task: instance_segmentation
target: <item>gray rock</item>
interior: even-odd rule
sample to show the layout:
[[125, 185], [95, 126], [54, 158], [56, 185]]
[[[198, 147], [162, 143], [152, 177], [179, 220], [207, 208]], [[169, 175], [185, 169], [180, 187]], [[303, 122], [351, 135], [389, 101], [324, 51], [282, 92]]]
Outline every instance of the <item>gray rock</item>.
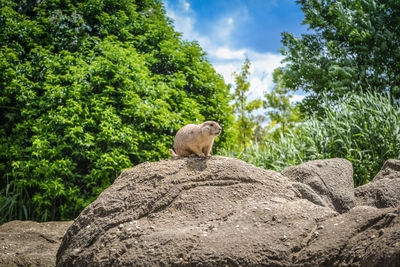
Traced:
[[298, 190], [301, 197], [308, 200], [313, 203], [324, 207], [330, 207], [317, 193], [313, 191], [314, 190], [307, 185], [299, 182], [295, 182], [291, 185]]
[[168, 266], [173, 265], [202, 266], [379, 266], [381, 262], [395, 267], [400, 254], [398, 210], [393, 208], [381, 209], [370, 207], [357, 207], [342, 215], [325, 205], [329, 205], [309, 187], [292, 181], [279, 173], [254, 167], [239, 160], [221, 157], [186, 158], [141, 164], [122, 173], [118, 179], [78, 216], [65, 235], [57, 254], [57, 266]]
[[19, 220], [6, 223], [0, 226], [0, 266], [40, 266], [44, 267], [49, 266], [54, 266], [56, 259], [56, 252], [67, 229], [72, 223], [72, 221], [66, 222], [47, 222], [41, 223], [30, 221], [17, 221]]
[[400, 179], [400, 160], [390, 159], [384, 163], [384, 164], [382, 168], [378, 173], [373, 180], [374, 181], [387, 178], [388, 179]]
[[[308, 242], [307, 246], [296, 254], [294, 260], [297, 266], [391, 266], [400, 266], [400, 218], [398, 209], [381, 209], [365, 206], [360, 206], [354, 208], [348, 212], [316, 224], [314, 232]], [[318, 235], [314, 234], [318, 231]]]
[[289, 179], [274, 171], [260, 169], [239, 160], [221, 157], [212, 157], [211, 159], [191, 158], [168, 160], [152, 163], [144, 163], [123, 172], [119, 178], [80, 214], [66, 234], [58, 252], [57, 259], [57, 266], [77, 266], [140, 265], [153, 266], [179, 264], [202, 264], [206, 261], [208, 265], [235, 264], [245, 265], [265, 263], [283, 266], [291, 263], [290, 251], [305, 245], [299, 237], [308, 233], [316, 222], [335, 216], [336, 212], [329, 208], [319, 206], [301, 198]]
[[355, 193], [356, 205], [366, 205], [373, 206], [378, 208], [393, 207], [397, 207], [400, 203], [400, 160], [389, 160], [385, 162], [382, 168], [373, 180], [372, 182], [356, 188]]
[[289, 167], [282, 171], [282, 174], [294, 181], [297, 181], [308, 185], [315, 192], [332, 208], [341, 213], [345, 212], [354, 207], [354, 192], [353, 169], [352, 165], [347, 159], [333, 158], [335, 159], [319, 160], [310, 161], [296, 166]]

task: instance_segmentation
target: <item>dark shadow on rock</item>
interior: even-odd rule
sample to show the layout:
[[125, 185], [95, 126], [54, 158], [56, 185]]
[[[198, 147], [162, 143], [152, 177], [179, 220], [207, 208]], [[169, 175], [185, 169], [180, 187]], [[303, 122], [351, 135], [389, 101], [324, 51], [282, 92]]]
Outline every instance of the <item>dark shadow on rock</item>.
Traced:
[[210, 158], [205, 157], [201, 157], [195, 156], [197, 157], [191, 157], [185, 158], [186, 165], [189, 170], [204, 171], [207, 167], [207, 163], [209, 159]]
[[347, 159], [333, 158], [334, 159], [320, 160], [315, 160], [303, 163], [299, 165], [289, 167], [283, 170], [282, 174], [292, 180], [308, 185], [313, 191], [319, 195], [326, 204], [340, 213], [345, 213], [354, 207], [354, 193], [353, 170], [352, 164]]
[[313, 191], [313, 189], [306, 184], [305, 184], [298, 182], [294, 182], [293, 185], [293, 187], [297, 189], [303, 199], [306, 199], [315, 204], [318, 205], [325, 207], [329, 207], [329, 206], [318, 194]]

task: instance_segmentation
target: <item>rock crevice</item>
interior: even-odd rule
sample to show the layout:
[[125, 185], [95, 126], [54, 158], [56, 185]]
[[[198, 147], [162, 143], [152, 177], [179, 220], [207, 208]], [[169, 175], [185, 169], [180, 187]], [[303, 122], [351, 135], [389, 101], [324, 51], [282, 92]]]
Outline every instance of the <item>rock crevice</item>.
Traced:
[[[388, 203], [375, 205], [378, 194], [368, 188], [354, 189], [353, 180], [353, 171], [351, 163], [343, 159], [316, 160], [288, 168], [281, 173], [257, 168], [240, 160], [222, 157], [206, 158], [183, 158], [142, 164], [123, 172], [119, 178], [80, 214], [66, 233], [57, 254], [57, 266], [158, 266], [162, 265], [239, 266], [383, 266], [397, 266], [400, 261], [400, 235], [398, 209], [393, 204], [398, 197], [388, 194], [400, 188], [394, 188], [385, 195]], [[391, 182], [400, 180], [396, 173], [396, 162], [390, 162], [380, 174], [381, 178], [371, 183], [370, 187], [389, 179], [384, 176], [389, 174]]]
[[[400, 266], [400, 218], [399, 213], [400, 193], [400, 160], [388, 160], [371, 183], [354, 189], [352, 164], [344, 159], [315, 160], [285, 169], [282, 173], [258, 168], [239, 160], [217, 156], [209, 158], [183, 158], [142, 164], [121, 173], [120, 177], [77, 217], [67, 230], [59, 247], [56, 258], [56, 266], [266, 266]], [[60, 242], [59, 237], [42, 233], [36, 237], [55, 248]], [[36, 263], [19, 260], [34, 267]], [[0, 257], [0, 263], [12, 265]], [[53, 266], [52, 262], [47, 262], [42, 266]]]

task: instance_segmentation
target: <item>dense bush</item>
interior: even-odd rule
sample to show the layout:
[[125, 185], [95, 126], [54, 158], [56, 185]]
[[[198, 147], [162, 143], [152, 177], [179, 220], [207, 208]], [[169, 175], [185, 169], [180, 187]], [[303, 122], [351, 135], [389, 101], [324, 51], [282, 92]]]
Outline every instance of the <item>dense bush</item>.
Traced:
[[179, 34], [174, 31], [159, 1], [93, 0], [0, 1], [0, 223], [12, 219], [55, 220], [72, 219], [118, 176], [121, 170], [142, 162], [156, 160], [167, 157], [176, 130], [189, 122], [200, 122], [206, 119], [219, 121], [225, 130], [217, 141], [217, 147], [224, 147], [228, 139], [232, 116], [226, 97], [228, 90], [221, 76], [215, 73], [198, 44], [182, 41]]
[[335, 106], [328, 105], [328, 99], [321, 105], [324, 116], [320, 117], [315, 116], [308, 119], [293, 132], [286, 133], [280, 137], [278, 141], [271, 138], [262, 143], [254, 143], [241, 153], [235, 153], [231, 151], [224, 151], [224, 154], [240, 158], [258, 166], [279, 171], [288, 166], [299, 164], [306, 161], [317, 159], [325, 159], [337, 157], [349, 159], [352, 163], [354, 168], [354, 181], [357, 186], [367, 183], [375, 176], [386, 160], [391, 158], [400, 159], [400, 106], [398, 102], [394, 102], [390, 97], [373, 94], [353, 95]]

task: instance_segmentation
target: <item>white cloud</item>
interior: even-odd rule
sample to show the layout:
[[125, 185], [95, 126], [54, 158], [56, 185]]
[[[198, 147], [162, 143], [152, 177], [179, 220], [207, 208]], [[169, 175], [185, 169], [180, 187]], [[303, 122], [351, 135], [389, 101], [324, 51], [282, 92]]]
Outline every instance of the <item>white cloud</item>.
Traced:
[[234, 83], [233, 72], [237, 72], [240, 71], [240, 66], [238, 67], [239, 66], [235, 63], [227, 63], [225, 64], [222, 62], [218, 63], [213, 63], [214, 68], [218, 74], [219, 73], [222, 74], [222, 75], [224, 79], [225, 83], [229, 84], [233, 84]]
[[213, 50], [212, 50], [208, 53], [212, 56], [219, 60], [245, 59], [246, 50], [245, 49], [237, 50], [232, 50], [226, 47], [220, 47]]
[[251, 73], [250, 78], [250, 82], [251, 90], [255, 97], [263, 97], [265, 91], [269, 91], [274, 87], [272, 72], [278, 67], [282, 66], [281, 62], [284, 57], [278, 54], [266, 53], [260, 53], [249, 51], [248, 56], [252, 64], [250, 70]]
[[180, 0], [180, 4], [184, 7], [183, 8], [186, 12], [190, 10], [190, 3], [188, 3], [188, 2], [184, 0]]
[[209, 34], [212, 40], [214, 45], [224, 45], [229, 44], [232, 37], [231, 37], [233, 32], [234, 32], [236, 24], [232, 17], [228, 17], [224, 16], [225, 17], [222, 17], [213, 24], [213, 27]]
[[261, 98], [266, 91], [270, 91], [273, 87], [272, 73], [274, 69], [282, 65], [280, 62], [283, 58], [281, 55], [269, 53], [258, 53], [247, 49], [235, 50], [231, 50], [227, 48], [219, 48], [216, 53], [217, 55], [212, 62], [216, 71], [222, 74], [226, 83], [234, 84], [233, 72], [239, 73], [246, 57], [248, 57], [251, 63], [250, 70], [250, 92], [249, 99]]
[[292, 103], [290, 104], [293, 104], [297, 102], [301, 102], [305, 97], [305, 95], [304, 95], [297, 94], [293, 95], [290, 102]]
[[167, 2], [165, 3], [167, 16], [174, 20], [174, 29], [178, 32], [182, 33], [185, 40], [193, 41], [194, 40], [198, 41], [201, 47], [207, 47], [210, 43], [209, 37], [200, 35], [194, 28], [196, 21], [195, 17], [195, 13], [190, 9], [190, 3], [184, 0], [180, 0], [179, 6], [172, 6]]
[[[175, 30], [182, 33], [185, 40], [194, 40], [198, 41], [202, 48], [208, 53], [210, 62], [218, 73], [222, 74], [226, 83], [234, 84], [233, 72], [239, 73], [246, 57], [251, 61], [250, 90], [249, 99], [262, 98], [265, 91], [269, 91], [273, 88], [272, 73], [274, 69], [280, 66], [283, 58], [280, 54], [266, 53], [259, 53], [245, 48], [237, 49], [233, 49], [231, 45], [231, 35], [238, 23], [247, 19], [247, 10], [239, 10], [234, 14], [226, 15], [222, 17], [214, 23], [212, 28], [207, 36], [199, 34], [195, 29], [196, 19], [195, 13], [191, 8], [189, 3], [185, 0], [180, 0], [180, 6], [171, 6], [166, 3], [167, 16], [174, 19]], [[234, 20], [233, 18], [239, 18], [239, 21]]]

